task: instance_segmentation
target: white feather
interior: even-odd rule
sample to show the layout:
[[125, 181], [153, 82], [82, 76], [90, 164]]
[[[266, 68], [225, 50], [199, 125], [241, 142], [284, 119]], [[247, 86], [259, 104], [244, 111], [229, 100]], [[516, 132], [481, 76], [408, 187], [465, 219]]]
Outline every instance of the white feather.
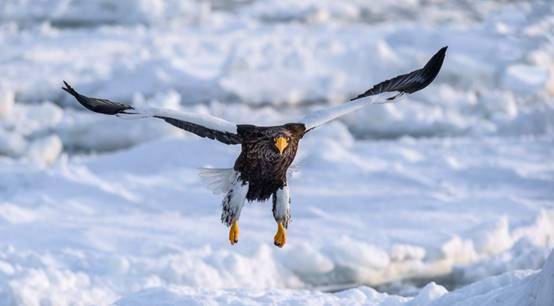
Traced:
[[[299, 121], [305, 125], [307, 130], [309, 130], [326, 123], [341, 116], [360, 109], [371, 104], [377, 104], [397, 102], [403, 95], [398, 95], [398, 92], [388, 92], [381, 94], [358, 99], [313, 112], [305, 116], [305, 117]], [[393, 97], [393, 99], [389, 100], [387, 99]]]
[[278, 222], [282, 222], [284, 227], [287, 228], [291, 218], [290, 195], [288, 185], [282, 187], [284, 188], [280, 188], [275, 192], [274, 199], [273, 211], [274, 219]]
[[233, 168], [224, 168], [220, 169], [216, 168], [202, 168], [199, 172], [199, 176], [208, 189], [212, 191], [213, 194], [223, 194], [228, 192], [231, 188], [233, 181], [235, 178], [235, 172]]
[[223, 200], [222, 204], [223, 212], [222, 210], [221, 221], [229, 227], [232, 223], [240, 218], [240, 214], [248, 193], [249, 187], [248, 183], [240, 179], [240, 172], [233, 171], [231, 184], [227, 193]]
[[209, 129], [225, 132], [233, 133], [237, 133], [237, 125], [221, 118], [206, 114], [192, 113], [182, 112], [168, 109], [158, 108], [134, 108], [133, 110], [129, 110], [125, 113], [121, 113], [117, 114], [118, 117], [126, 119], [137, 119], [156, 116], [172, 118], [178, 120], [189, 122], [198, 125], [203, 126]]

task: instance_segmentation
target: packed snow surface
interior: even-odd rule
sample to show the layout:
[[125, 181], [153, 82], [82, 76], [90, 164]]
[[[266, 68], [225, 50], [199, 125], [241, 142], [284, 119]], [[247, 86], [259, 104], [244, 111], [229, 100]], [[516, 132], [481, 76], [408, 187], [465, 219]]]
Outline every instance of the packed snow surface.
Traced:
[[484, 277], [519, 268], [539, 268], [554, 242], [553, 164], [549, 161], [553, 153], [554, 140], [548, 137], [526, 138], [449, 139], [384, 141], [354, 141], [343, 125], [336, 123], [315, 132], [304, 140], [296, 172], [290, 180], [293, 203], [293, 221], [289, 228], [287, 246], [282, 250], [272, 245], [275, 228], [270, 203], [253, 203], [246, 206], [240, 219], [241, 235], [238, 245], [231, 247], [227, 240], [227, 229], [219, 222], [221, 196], [212, 196], [197, 176], [198, 166], [225, 167], [231, 164], [239, 149], [200, 139], [172, 138], [150, 142], [118, 153], [69, 159], [64, 156], [47, 168], [24, 160], [1, 159], [0, 231], [2, 235], [0, 254], [0, 273], [4, 294], [24, 305], [39, 305], [44, 299], [56, 305], [108, 303], [131, 292], [153, 287], [186, 286], [196, 288], [323, 288], [330, 285], [381, 284], [408, 278], [429, 278], [447, 275], [457, 283], [468, 283]]
[[271, 290], [267, 291], [236, 289], [227, 289], [223, 290], [209, 289], [178, 288], [172, 287], [166, 289], [156, 288], [144, 290], [124, 298], [115, 303], [116, 306], [127, 306], [150, 305], [154, 302], [158, 305], [217, 305], [228, 304], [255, 305], [360, 305], [391, 306], [413, 306], [422, 305], [445, 306], [484, 305], [519, 306], [524, 305], [534, 305], [545, 306], [554, 304], [554, 295], [552, 291], [554, 284], [554, 253], [552, 253], [541, 272], [523, 271], [507, 273], [500, 276], [491, 277], [450, 293], [443, 287], [434, 283], [430, 283], [421, 290], [417, 296], [409, 298], [384, 294], [367, 287], [361, 287], [334, 294], [328, 294], [319, 292], [296, 290]]
[[[554, 227], [554, 7], [550, 0], [504, 3], [485, 1], [273, 1], [133, 1], [3, 0], [0, 9], [0, 306], [27, 305], [138, 305], [241, 304], [490, 305], [553, 305], [554, 265]], [[449, 45], [443, 69], [432, 85], [396, 104], [372, 105], [313, 131], [304, 138], [289, 177], [293, 216], [284, 250], [272, 246], [276, 226], [271, 213], [271, 203], [247, 203], [241, 214], [239, 244], [229, 246], [226, 228], [219, 222], [221, 197], [212, 195], [197, 175], [200, 167], [230, 168], [241, 149], [186, 134], [158, 119], [126, 120], [88, 113], [60, 88], [64, 79], [84, 94], [133, 104], [143, 108], [156, 107], [220, 117], [231, 122], [270, 125], [294, 121], [308, 112], [344, 102], [380, 81], [421, 67], [435, 51]]]

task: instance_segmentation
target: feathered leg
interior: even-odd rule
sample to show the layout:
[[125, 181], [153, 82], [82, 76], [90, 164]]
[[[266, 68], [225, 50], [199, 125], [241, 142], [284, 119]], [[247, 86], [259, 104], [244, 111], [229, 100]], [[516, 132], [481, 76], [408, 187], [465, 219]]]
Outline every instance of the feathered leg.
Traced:
[[277, 232], [274, 238], [274, 244], [277, 246], [282, 248], [286, 242], [286, 230], [290, 221], [291, 217], [290, 204], [290, 198], [289, 189], [285, 182], [285, 185], [277, 190], [273, 195], [272, 199], [273, 201], [273, 214], [278, 226]]
[[225, 225], [230, 226], [229, 236], [229, 240], [232, 245], [238, 242], [239, 232], [238, 222], [242, 208], [248, 192], [248, 183], [240, 179], [240, 174], [236, 172], [230, 188], [222, 202], [222, 211], [221, 220]]

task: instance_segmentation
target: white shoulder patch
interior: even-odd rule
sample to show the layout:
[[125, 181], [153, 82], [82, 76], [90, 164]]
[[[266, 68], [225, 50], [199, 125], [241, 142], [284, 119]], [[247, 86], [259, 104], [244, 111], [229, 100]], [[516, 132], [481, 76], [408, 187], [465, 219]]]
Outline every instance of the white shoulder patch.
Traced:
[[211, 190], [213, 194], [222, 194], [227, 193], [230, 189], [232, 185], [234, 177], [235, 170], [232, 168], [203, 168], [199, 170], [199, 175], [203, 183], [205, 183], [209, 190]]

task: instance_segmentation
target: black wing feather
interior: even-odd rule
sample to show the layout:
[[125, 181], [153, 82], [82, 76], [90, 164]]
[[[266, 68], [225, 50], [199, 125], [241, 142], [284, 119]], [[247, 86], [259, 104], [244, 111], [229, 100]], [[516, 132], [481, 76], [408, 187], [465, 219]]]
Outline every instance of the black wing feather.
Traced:
[[155, 118], [159, 118], [174, 126], [190, 132], [195, 134], [201, 137], [217, 140], [225, 144], [241, 144], [241, 137], [236, 134], [210, 129], [200, 125], [189, 122], [168, 117], [160, 116], [154, 116]]
[[442, 66], [446, 53], [447, 47], [445, 46], [438, 51], [427, 63], [424, 67], [409, 73], [401, 75], [377, 84], [365, 92], [351, 99], [351, 101], [370, 96], [380, 94], [386, 92], [398, 92], [401, 94], [409, 94], [421, 90], [430, 84], [438, 74]]
[[135, 109], [131, 106], [126, 104], [121, 103], [113, 102], [109, 100], [105, 99], [92, 98], [84, 96], [80, 94], [76, 91], [65, 81], [63, 81], [65, 87], [62, 87], [62, 89], [70, 94], [75, 97], [78, 102], [86, 108], [94, 112], [111, 115], [115, 115], [119, 113], [128, 113], [125, 111]]
[[[115, 102], [105, 99], [92, 98], [80, 94], [71, 87], [68, 83], [64, 81], [65, 87], [61, 88], [76, 98], [78, 102], [86, 108], [94, 112], [110, 115], [125, 114], [129, 115], [138, 114], [133, 107], [127, 104]], [[168, 123], [174, 126], [195, 134], [201, 137], [217, 140], [226, 144], [241, 144], [241, 139], [239, 135], [225, 131], [221, 131], [209, 128], [198, 124], [166, 116], [158, 116], [154, 115], [153, 117], [162, 119]]]

